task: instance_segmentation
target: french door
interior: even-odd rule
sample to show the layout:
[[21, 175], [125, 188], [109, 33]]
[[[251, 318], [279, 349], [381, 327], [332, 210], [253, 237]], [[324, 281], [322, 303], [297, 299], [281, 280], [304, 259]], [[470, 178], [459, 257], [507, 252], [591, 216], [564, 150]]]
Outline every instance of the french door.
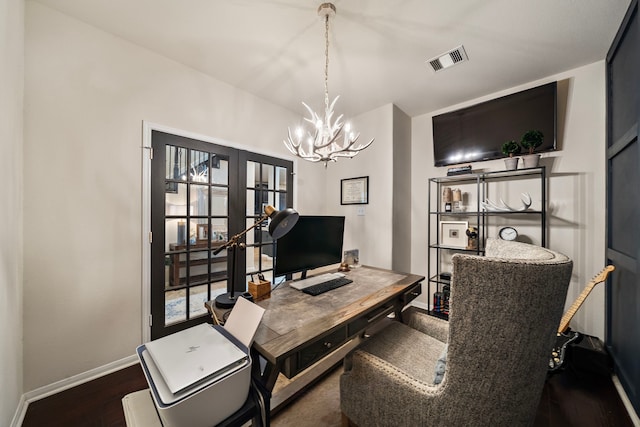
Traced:
[[[292, 172], [292, 162], [268, 157], [254, 153], [244, 151], [240, 153], [240, 163], [246, 167], [246, 173], [243, 174], [246, 179], [243, 183], [246, 191], [245, 220], [244, 228], [248, 228], [256, 222], [264, 213], [264, 207], [269, 204], [277, 210], [281, 210], [291, 206], [293, 178]], [[274, 277], [273, 272], [275, 249], [275, 244], [268, 232], [268, 224], [264, 223], [246, 235], [245, 272], [237, 281], [242, 281], [243, 290], [252, 277], [259, 273], [263, 274], [268, 281], [275, 285], [280, 278]]]
[[[230, 251], [214, 252], [232, 236], [242, 231], [258, 219], [265, 204], [270, 204], [279, 209], [292, 206], [292, 162], [194, 139], [153, 130], [151, 136], [152, 156], [151, 164], [151, 339], [156, 339], [209, 320], [204, 303], [227, 291], [227, 284], [233, 271], [233, 257]], [[245, 236], [247, 247], [235, 254], [236, 272], [234, 291], [246, 292], [248, 278], [260, 273], [272, 279], [273, 244], [263, 224]]]

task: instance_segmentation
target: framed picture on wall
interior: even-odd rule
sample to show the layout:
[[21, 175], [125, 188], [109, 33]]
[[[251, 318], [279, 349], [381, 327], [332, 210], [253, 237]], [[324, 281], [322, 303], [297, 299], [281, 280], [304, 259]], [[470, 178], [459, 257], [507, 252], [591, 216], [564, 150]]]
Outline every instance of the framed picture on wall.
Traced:
[[440, 221], [440, 237], [439, 244], [443, 246], [462, 248], [467, 248], [467, 240], [466, 231], [468, 227], [468, 221]]
[[341, 196], [341, 205], [358, 204], [368, 204], [369, 177], [367, 176], [354, 178], [344, 179], [341, 180], [341, 188], [340, 192]]

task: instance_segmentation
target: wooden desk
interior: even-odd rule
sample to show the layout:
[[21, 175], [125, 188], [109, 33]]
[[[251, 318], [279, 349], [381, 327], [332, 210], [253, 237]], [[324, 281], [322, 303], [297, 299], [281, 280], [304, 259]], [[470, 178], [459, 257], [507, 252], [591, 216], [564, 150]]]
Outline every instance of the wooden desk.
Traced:
[[[394, 313], [396, 319], [401, 320], [401, 310], [421, 293], [421, 282], [425, 277], [363, 266], [346, 273], [353, 283], [317, 296], [311, 296], [291, 288], [285, 282], [273, 291], [270, 298], [257, 303], [266, 309], [252, 348], [255, 369], [261, 369], [256, 374], [260, 376], [267, 390], [272, 391], [271, 414], [275, 413], [328, 370], [340, 362], [345, 355], [358, 346], [375, 327], [377, 323], [386, 319], [389, 314]], [[293, 380], [274, 390], [279, 373]], [[258, 355], [266, 361], [263, 370], [257, 362]]]

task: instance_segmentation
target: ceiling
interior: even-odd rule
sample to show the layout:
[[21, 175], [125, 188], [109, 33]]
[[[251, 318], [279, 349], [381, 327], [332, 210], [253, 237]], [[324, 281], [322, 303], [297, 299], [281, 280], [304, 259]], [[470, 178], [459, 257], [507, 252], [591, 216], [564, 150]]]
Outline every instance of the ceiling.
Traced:
[[[356, 115], [392, 102], [412, 117], [542, 78], [604, 59], [631, 0], [334, 0], [338, 13], [330, 22], [329, 96], [342, 95], [336, 105], [336, 114]], [[303, 101], [321, 112], [324, 100], [324, 23], [316, 12], [321, 1], [298, 0], [33, 0], [291, 110], [304, 115]], [[426, 61], [463, 44], [469, 60], [436, 74]]]

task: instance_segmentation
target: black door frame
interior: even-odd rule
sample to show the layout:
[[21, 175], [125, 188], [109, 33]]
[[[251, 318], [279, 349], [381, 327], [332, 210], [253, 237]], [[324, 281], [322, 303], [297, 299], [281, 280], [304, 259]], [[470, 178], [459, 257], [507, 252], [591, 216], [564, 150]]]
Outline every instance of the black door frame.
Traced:
[[[150, 141], [152, 156], [150, 171], [150, 192], [149, 196], [150, 210], [150, 228], [153, 237], [150, 244], [149, 300], [150, 306], [150, 338], [155, 339], [210, 320], [207, 315], [201, 316], [167, 326], [164, 325], [165, 313], [165, 301], [164, 294], [154, 290], [154, 284], [164, 283], [165, 269], [164, 261], [165, 247], [165, 144], [218, 154], [229, 161], [228, 193], [228, 231], [229, 237], [245, 230], [246, 222], [247, 161], [253, 161], [287, 168], [287, 207], [293, 207], [293, 165], [292, 161], [222, 145], [218, 143], [181, 135], [150, 127]], [[241, 292], [246, 291], [246, 258], [238, 252], [235, 279], [235, 290]], [[232, 272], [232, 258], [230, 255], [227, 259], [227, 275]]]
[[[156, 339], [164, 336], [204, 322], [207, 319], [200, 316], [167, 326], [164, 324], [165, 314], [165, 295], [164, 288], [165, 266], [164, 262], [165, 242], [165, 145], [172, 145], [207, 152], [213, 152], [226, 158], [229, 162], [229, 169], [228, 184], [229, 192], [228, 225], [229, 233], [234, 233], [241, 229], [242, 223], [237, 212], [243, 212], [244, 204], [244, 197], [236, 197], [239, 191], [238, 172], [239, 155], [236, 149], [196, 139], [155, 130], [152, 130], [151, 145], [154, 154], [151, 169], [151, 227], [153, 238], [151, 244], [151, 270], [150, 274], [151, 292], [151, 339]], [[232, 271], [230, 257], [227, 258], [227, 272]], [[189, 292], [186, 292], [187, 312], [189, 305]], [[162, 282], [162, 293], [158, 288]]]

